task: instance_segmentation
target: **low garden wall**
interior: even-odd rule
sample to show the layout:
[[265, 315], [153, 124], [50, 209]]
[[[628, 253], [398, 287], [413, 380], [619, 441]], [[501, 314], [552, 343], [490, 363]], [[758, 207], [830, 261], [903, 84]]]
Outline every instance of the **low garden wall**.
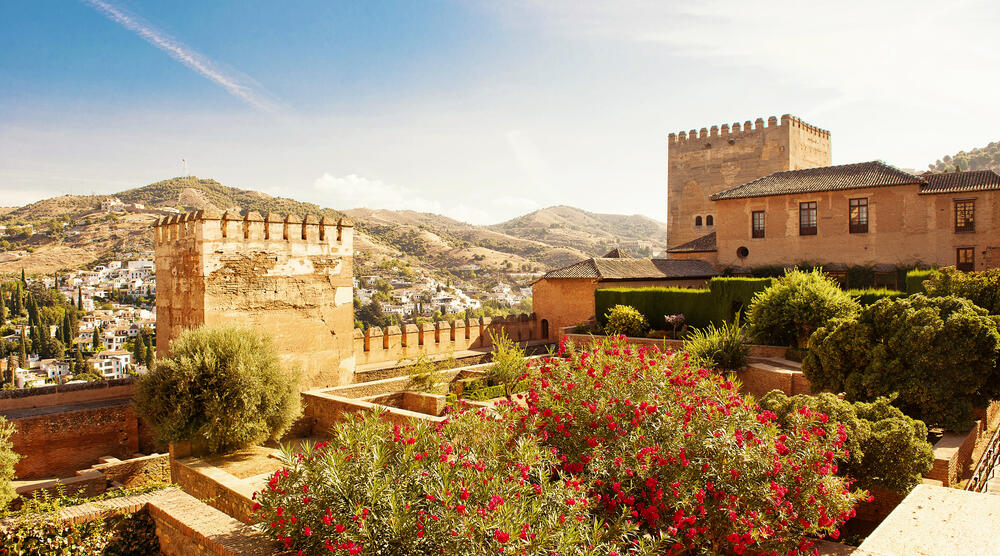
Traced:
[[[663, 350], [679, 351], [683, 349], [684, 342], [680, 340], [669, 339], [629, 337], [628, 340], [631, 344], [655, 346]], [[750, 348], [750, 357], [773, 358], [784, 358], [788, 348], [781, 346], [777, 346], [757, 345], [753, 344], [749, 346]], [[565, 336], [579, 346], [589, 345], [590, 343], [604, 338], [604, 336], [596, 336], [588, 334], [582, 334], [570, 333]]]
[[179, 486], [188, 494], [216, 509], [244, 523], [253, 523], [254, 517], [252, 512], [254, 488], [242, 480], [225, 471], [198, 458], [171, 457], [171, 481]]

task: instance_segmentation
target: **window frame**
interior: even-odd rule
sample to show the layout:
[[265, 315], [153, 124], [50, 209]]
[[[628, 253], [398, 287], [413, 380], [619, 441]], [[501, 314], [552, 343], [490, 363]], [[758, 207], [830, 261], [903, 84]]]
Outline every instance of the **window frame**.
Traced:
[[701, 228], [703, 224], [703, 220], [701, 215], [696, 215], [694, 219], [694, 226]]
[[[975, 199], [954, 199], [954, 215], [955, 233], [975, 233]], [[960, 225], [960, 213], [968, 217]], [[960, 208], [966, 205], [968, 205], [969, 209]], [[965, 215], [966, 211], [969, 214]]]
[[[751, 212], [751, 238], [766, 238], [766, 211], [762, 210]], [[760, 218], [760, 225], [758, 229], [758, 215]]]
[[712, 215], [706, 215], [705, 218], [705, 226], [708, 227], [714, 227], [714, 216]]
[[[818, 235], [818, 201], [799, 202], [799, 236], [813, 236]], [[811, 214], [812, 226], [804, 226], [803, 214]]]
[[[868, 233], [869, 219], [869, 200], [867, 196], [862, 198], [849, 198], [849, 233], [854, 234], [864, 234]], [[857, 209], [857, 220], [855, 217], [855, 209]]]
[[[975, 247], [956, 247], [956, 268], [967, 272], [975, 270]], [[965, 252], [969, 255], [969, 262], [962, 262], [962, 256]]]

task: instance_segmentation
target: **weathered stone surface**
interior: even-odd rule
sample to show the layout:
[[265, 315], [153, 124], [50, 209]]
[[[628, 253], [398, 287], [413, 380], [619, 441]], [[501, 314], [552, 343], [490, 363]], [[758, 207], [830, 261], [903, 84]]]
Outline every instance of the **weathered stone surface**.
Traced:
[[272, 335], [284, 365], [302, 370], [302, 389], [349, 383], [353, 377], [353, 229], [348, 222], [330, 226], [328, 218], [319, 223], [314, 216], [303, 220], [292, 214], [283, 221], [271, 214], [265, 219], [254, 212], [244, 217], [228, 212], [219, 220], [196, 215], [181, 222], [157, 226], [155, 230], [155, 249], [157, 269], [157, 351], [159, 356], [169, 355], [169, 344], [183, 329], [204, 324], [241, 324]]

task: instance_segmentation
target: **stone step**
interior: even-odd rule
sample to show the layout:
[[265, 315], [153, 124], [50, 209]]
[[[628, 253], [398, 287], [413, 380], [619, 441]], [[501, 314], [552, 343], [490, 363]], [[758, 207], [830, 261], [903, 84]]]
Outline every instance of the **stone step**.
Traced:
[[748, 369], [760, 371], [780, 373], [788, 373], [799, 372], [798, 369], [793, 369], [762, 362], [753, 362], [748, 364]]
[[121, 460], [115, 457], [111, 456], [103, 456], [98, 459], [98, 462], [103, 464], [104, 463], [119, 463]]

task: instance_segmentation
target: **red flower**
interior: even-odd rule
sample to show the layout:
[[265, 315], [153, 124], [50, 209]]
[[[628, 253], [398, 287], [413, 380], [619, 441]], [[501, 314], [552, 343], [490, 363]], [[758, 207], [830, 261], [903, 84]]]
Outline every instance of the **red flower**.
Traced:
[[495, 531], [494, 536], [495, 539], [502, 544], [509, 542], [509, 533], [499, 529]]

